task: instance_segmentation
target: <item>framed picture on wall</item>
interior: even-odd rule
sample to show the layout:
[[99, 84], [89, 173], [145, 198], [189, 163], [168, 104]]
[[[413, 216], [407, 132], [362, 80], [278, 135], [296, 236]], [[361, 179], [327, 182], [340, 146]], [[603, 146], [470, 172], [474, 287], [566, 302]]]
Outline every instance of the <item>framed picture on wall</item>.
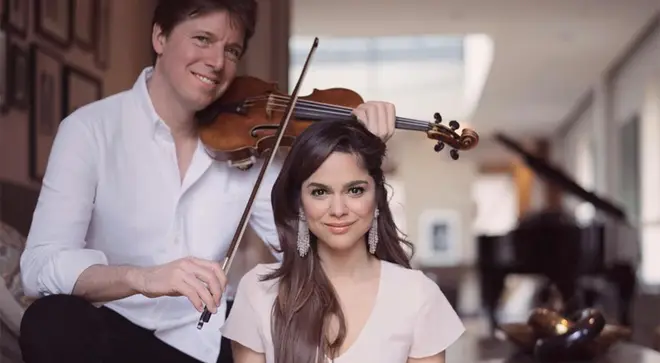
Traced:
[[458, 211], [449, 209], [434, 209], [424, 211], [419, 218], [418, 240], [416, 244], [417, 255], [416, 259], [418, 263], [426, 267], [440, 267], [460, 265], [462, 263], [461, 252], [461, 230], [460, 215]]
[[7, 29], [12, 33], [23, 38], [25, 38], [27, 34], [27, 30], [29, 22], [29, 5], [31, 1], [25, 0], [1, 0], [5, 2], [4, 8], [6, 12], [5, 16], [1, 19], [6, 20]]
[[32, 178], [39, 181], [43, 178], [47, 162], [58, 125], [61, 120], [63, 100], [62, 95], [63, 61], [57, 54], [35, 44], [30, 47], [32, 66], [32, 73], [31, 77], [33, 94], [30, 116], [30, 173]]
[[8, 65], [9, 61], [9, 37], [5, 31], [0, 27], [0, 115], [5, 114], [9, 109], [9, 88], [7, 84], [8, 83], [9, 71]]
[[27, 49], [15, 41], [10, 40], [8, 47], [9, 47], [7, 66], [8, 71], [7, 76], [7, 90], [9, 103], [9, 107], [14, 109], [25, 110], [29, 107], [30, 88], [29, 79], [29, 58]]
[[9, 50], [8, 37], [5, 31], [0, 27], [0, 114], [3, 114], [8, 111], [8, 91], [7, 82], [8, 84], [7, 76], [9, 75], [8, 68], [8, 62], [9, 56], [8, 52]]
[[96, 29], [97, 34], [96, 37], [96, 45], [94, 54], [95, 62], [99, 68], [106, 69], [109, 63], [110, 41], [110, 22], [112, 15], [112, 5], [111, 7], [112, 0], [96, 0], [95, 3], [96, 9], [94, 14], [97, 14]]
[[[67, 47], [71, 44], [72, 36], [72, 21], [71, 17], [73, 13], [73, 0], [35, 0], [35, 11], [36, 33], [62, 47]], [[27, 3], [29, 1], [21, 0]]]
[[97, 0], [74, 0], [74, 13], [73, 20], [74, 24], [73, 31], [73, 37], [76, 43], [81, 49], [88, 50], [92, 50], [94, 46], [96, 34], [95, 30], [97, 17], [95, 13]]
[[83, 106], [98, 100], [102, 98], [102, 80], [85, 71], [69, 65], [64, 67], [64, 81], [63, 85], [64, 95], [64, 103], [63, 118], [69, 115], [77, 109]]

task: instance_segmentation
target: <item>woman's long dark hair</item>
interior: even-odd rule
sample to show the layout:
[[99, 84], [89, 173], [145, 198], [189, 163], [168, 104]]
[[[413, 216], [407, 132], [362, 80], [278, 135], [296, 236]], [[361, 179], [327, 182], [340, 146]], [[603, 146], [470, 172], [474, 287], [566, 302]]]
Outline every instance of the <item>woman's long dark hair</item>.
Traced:
[[[322, 164], [334, 152], [342, 152], [356, 155], [375, 182], [378, 213], [378, 231], [379, 241], [375, 254], [376, 258], [410, 268], [410, 259], [402, 245], [406, 245], [412, 252], [412, 244], [400, 237], [389, 207], [382, 166], [386, 150], [384, 142], [356, 121], [320, 121], [310, 126], [297, 139], [284, 163], [282, 170], [272, 190], [272, 205], [279, 236], [283, 261], [278, 269], [262, 278], [262, 280], [279, 279], [278, 294], [273, 307], [272, 329], [275, 363], [301, 363], [324, 362], [326, 356], [335, 357], [346, 336], [346, 323], [334, 289], [320, 264], [316, 246], [316, 238], [310, 233], [310, 252], [302, 259], [297, 252], [297, 233], [301, 186]], [[340, 321], [337, 338], [330, 342], [326, 336], [328, 323], [333, 315]]]

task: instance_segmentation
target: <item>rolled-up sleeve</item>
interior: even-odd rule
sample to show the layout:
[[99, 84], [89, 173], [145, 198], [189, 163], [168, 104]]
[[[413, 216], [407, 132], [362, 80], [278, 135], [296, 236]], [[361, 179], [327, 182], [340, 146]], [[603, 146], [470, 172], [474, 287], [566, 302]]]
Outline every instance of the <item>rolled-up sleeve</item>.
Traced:
[[92, 213], [98, 176], [97, 169], [98, 149], [97, 144], [86, 120], [77, 112], [61, 122], [52, 146], [40, 193], [25, 247], [20, 263], [23, 287], [26, 295], [36, 297], [53, 294], [70, 294], [80, 274], [90, 266], [100, 264], [107, 265], [108, 261], [104, 253], [96, 250], [86, 249], [85, 239]]

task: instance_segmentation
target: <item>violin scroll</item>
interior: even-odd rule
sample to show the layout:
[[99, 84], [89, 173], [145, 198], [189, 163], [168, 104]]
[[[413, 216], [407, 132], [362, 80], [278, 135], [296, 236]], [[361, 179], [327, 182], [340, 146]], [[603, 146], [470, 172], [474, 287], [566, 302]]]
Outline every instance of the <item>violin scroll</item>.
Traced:
[[439, 152], [444, 149], [446, 143], [452, 148], [450, 155], [453, 160], [457, 160], [459, 156], [458, 150], [469, 150], [477, 146], [479, 140], [479, 136], [474, 130], [466, 128], [463, 129], [460, 136], [456, 131], [460, 128], [460, 124], [455, 120], [450, 121], [448, 127], [442, 124], [442, 117], [437, 111], [434, 115], [434, 122], [429, 124], [429, 129], [427, 133], [428, 138], [439, 141], [434, 147], [434, 151]]

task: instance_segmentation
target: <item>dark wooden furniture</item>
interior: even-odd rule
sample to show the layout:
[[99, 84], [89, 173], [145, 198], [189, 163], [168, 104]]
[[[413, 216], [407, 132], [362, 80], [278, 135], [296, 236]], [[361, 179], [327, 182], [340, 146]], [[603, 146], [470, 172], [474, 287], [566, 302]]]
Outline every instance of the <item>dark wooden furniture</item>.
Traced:
[[[560, 211], [546, 210], [527, 216], [519, 221], [517, 228], [503, 236], [479, 236], [477, 243], [477, 265], [479, 270], [482, 302], [491, 322], [491, 333], [494, 333], [497, 321], [495, 312], [503, 289], [506, 276], [510, 274], [531, 274], [545, 276], [549, 284], [554, 284], [566, 300], [568, 312], [594, 305], [593, 294], [581, 300], [577, 283], [581, 277], [594, 277], [603, 279], [611, 283], [616, 289], [619, 298], [617, 316], [619, 324], [630, 326], [629, 312], [636, 281], [635, 268], [631, 262], [606, 259], [605, 238], [606, 234], [616, 230], [615, 224], [626, 224], [626, 216], [622, 209], [590, 192], [582, 188], [562, 172], [526, 151], [514, 141], [502, 135], [498, 135], [497, 139], [504, 145], [522, 156], [528, 166], [550, 183], [579, 198], [592, 204], [599, 211], [607, 216], [609, 225], [605, 229], [605, 222], [581, 227], [568, 215]], [[636, 241], [618, 241], [615, 243], [639, 243]]]
[[[27, 236], [31, 223], [34, 210], [38, 199], [39, 191], [38, 187], [30, 187], [7, 181], [0, 181], [0, 221], [19, 232], [23, 236]], [[15, 317], [8, 315], [14, 312], [4, 311], [0, 324], [0, 362], [7, 363], [16, 363], [23, 362], [18, 341], [18, 335], [15, 329], [15, 324], [9, 321]], [[7, 283], [4, 279], [2, 282]], [[7, 246], [0, 246], [4, 248]]]
[[0, 220], [14, 228], [23, 235], [27, 236], [32, 221], [32, 217], [38, 200], [39, 190], [37, 187], [30, 187], [11, 182], [0, 180]]

